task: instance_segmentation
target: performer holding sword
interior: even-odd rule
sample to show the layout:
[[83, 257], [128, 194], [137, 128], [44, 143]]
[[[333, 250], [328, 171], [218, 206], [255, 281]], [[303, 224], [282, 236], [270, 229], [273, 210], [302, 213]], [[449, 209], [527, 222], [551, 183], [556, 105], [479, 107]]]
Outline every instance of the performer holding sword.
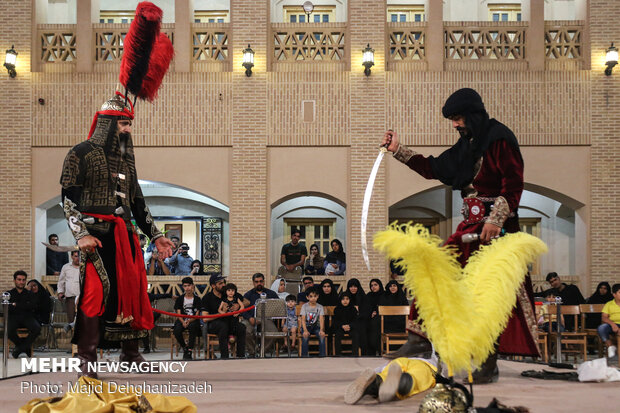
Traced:
[[[460, 136], [457, 143], [437, 157], [431, 156], [426, 157], [400, 144], [397, 133], [390, 130], [385, 133], [382, 144], [395, 158], [427, 179], [436, 179], [460, 192], [464, 202], [462, 211], [464, 219], [446, 242], [457, 247], [460, 252], [459, 262], [464, 266], [472, 253], [478, 249], [481, 243], [487, 243], [505, 233], [519, 232], [517, 209], [523, 189], [523, 161], [516, 137], [510, 129], [495, 119], [490, 119], [479, 94], [473, 89], [465, 88], [456, 91], [448, 98], [442, 110], [444, 117], [450, 120]], [[518, 294], [516, 306], [505, 330], [498, 340], [497, 352], [491, 355], [474, 374], [474, 383], [489, 383], [498, 379], [497, 354], [524, 355], [538, 355], [531, 280], [527, 277]], [[419, 326], [413, 322], [418, 318], [414, 303], [411, 307], [408, 323], [409, 341], [389, 357], [393, 358], [410, 356], [430, 351], [430, 346]], [[479, 239], [471, 242], [472, 234], [479, 234]]]

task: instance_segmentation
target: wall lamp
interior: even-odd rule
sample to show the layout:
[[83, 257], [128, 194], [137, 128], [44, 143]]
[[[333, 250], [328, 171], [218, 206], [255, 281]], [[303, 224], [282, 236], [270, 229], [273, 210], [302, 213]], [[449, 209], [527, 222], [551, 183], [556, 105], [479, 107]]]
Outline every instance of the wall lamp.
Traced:
[[362, 64], [365, 68], [363, 73], [367, 76], [370, 76], [371, 71], [370, 67], [374, 66], [374, 49], [372, 49], [367, 43], [367, 47], [363, 50], [363, 59]]
[[251, 48], [249, 44], [248, 43], [248, 47], [243, 51], [243, 61], [242, 65], [246, 70], [246, 76], [249, 77], [252, 75], [252, 68], [254, 65], [254, 52]]
[[14, 45], [12, 45], [11, 49], [6, 50], [5, 62], [4, 65], [7, 69], [8, 73], [11, 78], [15, 78], [16, 76], [16, 72], [15, 68], [17, 55], [18, 54], [14, 49]]
[[613, 42], [612, 42], [610, 47], [607, 49], [606, 54], [606, 64], [607, 68], [605, 69], [605, 73], [608, 77], [612, 74], [612, 70], [614, 66], [618, 63], [618, 50], [615, 46], [614, 48]]

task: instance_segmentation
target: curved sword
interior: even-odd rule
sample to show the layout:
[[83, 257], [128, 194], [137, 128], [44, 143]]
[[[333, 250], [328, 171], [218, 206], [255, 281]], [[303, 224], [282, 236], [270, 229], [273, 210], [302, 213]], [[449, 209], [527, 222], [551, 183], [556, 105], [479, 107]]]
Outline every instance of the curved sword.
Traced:
[[363, 258], [368, 270], [371, 271], [368, 254], [367, 243], [367, 236], [366, 232], [369, 207], [375, 180], [382, 160], [387, 150], [386, 145], [381, 147], [370, 174], [366, 188], [363, 201], [361, 223], [361, 234], [362, 252]]

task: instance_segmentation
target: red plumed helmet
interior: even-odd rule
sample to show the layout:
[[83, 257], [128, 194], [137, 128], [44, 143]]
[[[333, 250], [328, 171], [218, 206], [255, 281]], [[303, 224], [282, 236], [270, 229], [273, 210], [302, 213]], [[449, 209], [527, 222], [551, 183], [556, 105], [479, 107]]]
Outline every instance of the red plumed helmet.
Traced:
[[160, 33], [160, 29], [163, 12], [160, 8], [149, 2], [140, 2], [137, 7], [135, 17], [124, 40], [124, 46], [119, 79], [128, 91], [138, 97], [152, 101], [156, 96], [158, 88], [167, 70], [173, 54], [172, 44], [166, 36]]

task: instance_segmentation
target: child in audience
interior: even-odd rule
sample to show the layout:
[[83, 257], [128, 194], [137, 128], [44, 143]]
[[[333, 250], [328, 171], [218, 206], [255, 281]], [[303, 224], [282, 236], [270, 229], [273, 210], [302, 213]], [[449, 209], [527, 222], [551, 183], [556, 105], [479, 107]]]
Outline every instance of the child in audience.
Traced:
[[295, 350], [296, 344], [296, 337], [298, 326], [298, 321], [296, 313], [296, 305], [297, 303], [295, 295], [289, 294], [286, 298], [287, 314], [287, 318], [283, 327], [283, 332], [289, 332], [289, 340], [291, 351]]
[[[555, 296], [552, 289], [545, 292], [545, 301], [540, 309], [540, 316], [537, 323], [540, 330], [545, 332], [549, 332], [549, 318], [551, 321], [551, 332], [557, 332], [557, 313], [549, 314], [549, 306], [554, 304], [556, 301]], [[564, 332], [565, 330], [563, 317], [562, 316], [559, 328], [560, 328], [560, 332]]]
[[617, 353], [617, 347], [613, 345], [610, 336], [612, 333], [619, 337], [618, 340], [620, 340], [620, 284], [614, 284], [612, 287], [612, 294], [614, 299], [606, 303], [602, 311], [602, 323], [598, 328], [598, 334], [607, 347], [607, 354], [608, 358], [613, 358]]
[[349, 335], [352, 341], [352, 355], [356, 358], [359, 354], [359, 333], [355, 327], [355, 321], [357, 320], [358, 314], [357, 310], [351, 303], [351, 295], [347, 290], [340, 295], [340, 303], [334, 308], [334, 317], [333, 322], [335, 346], [335, 355], [340, 357], [342, 348], [342, 340], [345, 334]]
[[326, 356], [325, 327], [324, 314], [325, 314], [323, 306], [317, 303], [319, 293], [316, 287], [311, 287], [306, 291], [306, 295], [308, 302], [303, 305], [300, 312], [301, 323], [301, 327], [303, 331], [302, 338], [302, 357], [308, 357], [308, 343], [310, 335], [315, 335], [319, 340], [319, 356], [322, 357]]
[[[223, 296], [218, 311], [221, 314], [240, 310], [244, 308], [242, 296], [238, 294], [236, 285], [232, 283], [228, 283], [225, 287], [225, 296]], [[234, 314], [236, 315], [224, 317], [223, 319], [229, 322], [229, 338], [233, 343], [237, 333], [237, 328], [239, 321], [239, 314]], [[236, 303], [239, 307], [232, 308]]]

